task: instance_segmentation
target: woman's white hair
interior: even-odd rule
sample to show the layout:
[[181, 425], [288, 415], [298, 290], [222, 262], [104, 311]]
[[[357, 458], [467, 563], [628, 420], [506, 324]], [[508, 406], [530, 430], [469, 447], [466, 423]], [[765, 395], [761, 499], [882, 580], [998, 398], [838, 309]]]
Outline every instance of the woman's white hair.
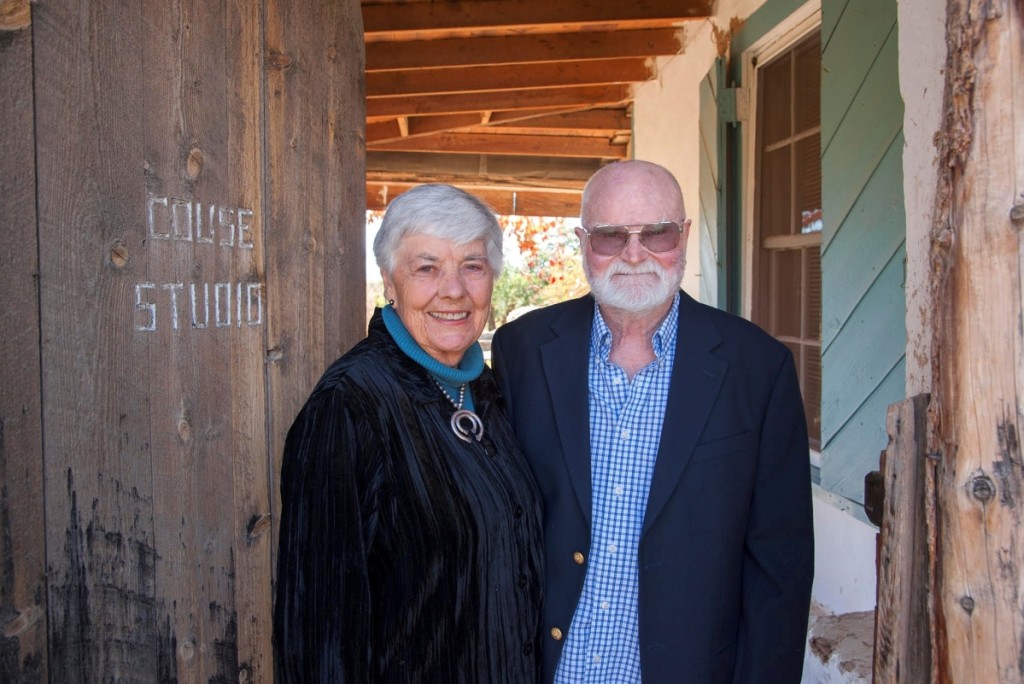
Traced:
[[480, 199], [456, 187], [445, 184], [425, 184], [414, 187], [393, 199], [387, 208], [380, 228], [373, 242], [373, 251], [378, 266], [388, 275], [393, 273], [395, 253], [404, 236], [414, 233], [424, 234], [451, 241], [461, 246], [479, 239], [484, 241], [487, 259], [496, 279], [503, 268], [502, 230], [492, 209]]

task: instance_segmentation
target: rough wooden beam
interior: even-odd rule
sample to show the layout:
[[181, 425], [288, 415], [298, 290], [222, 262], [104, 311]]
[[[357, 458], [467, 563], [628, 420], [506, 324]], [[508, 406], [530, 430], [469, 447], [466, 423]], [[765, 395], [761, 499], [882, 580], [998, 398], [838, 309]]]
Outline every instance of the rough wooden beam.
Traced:
[[631, 87], [627, 85], [609, 85], [605, 86], [584, 86], [461, 94], [418, 96], [397, 96], [382, 98], [368, 98], [366, 103], [367, 117], [382, 117], [461, 113], [542, 108], [560, 108], [584, 106], [596, 107], [621, 104], [631, 97]]
[[887, 419], [888, 445], [883, 455], [881, 467], [885, 491], [878, 554], [878, 595], [875, 626], [874, 682], [931, 681], [931, 654], [928, 594], [933, 588], [931, 565], [933, 546], [929, 538], [929, 530], [933, 528], [934, 505], [926, 505], [927, 481], [936, 464], [926, 457], [928, 396], [920, 395], [889, 406]]
[[424, 35], [439, 35], [456, 30], [484, 29], [494, 27], [522, 32], [559, 32], [609, 24], [624, 28], [660, 27], [668, 23], [708, 17], [713, 4], [713, 0], [647, 0], [643, 2], [587, 2], [583, 0], [556, 3], [549, 0], [489, 0], [485, 2], [442, 3], [438, 2], [366, 3], [362, 5], [365, 34], [412, 32]]
[[627, 155], [626, 145], [612, 145], [607, 139], [572, 136], [534, 135], [522, 135], [518, 134], [498, 135], [482, 133], [443, 133], [432, 136], [402, 139], [386, 143], [377, 143], [367, 148], [377, 150], [408, 151], [425, 151], [441, 153], [466, 153], [496, 155], [540, 155], [574, 157], [588, 157], [606, 159], [624, 159]]
[[366, 74], [366, 97], [404, 96], [482, 91], [517, 90], [522, 89], [638, 82], [646, 81], [653, 76], [653, 70], [645, 58], [625, 58], [618, 59], [515, 65], [477, 66], [456, 69], [448, 68], [375, 72]]
[[368, 73], [381, 70], [413, 69], [494, 64], [516, 64], [533, 62], [568, 61], [634, 57], [665, 56], [676, 54], [681, 50], [683, 32], [675, 28], [633, 30], [579, 32], [573, 33], [462, 38], [409, 41], [372, 42], [372, 36], [367, 36], [366, 53], [366, 69]]
[[604, 164], [603, 160], [592, 158], [537, 156], [491, 156], [467, 154], [443, 154], [420, 152], [371, 151], [366, 154], [366, 179], [373, 181], [441, 182], [464, 183], [495, 183], [502, 185], [579, 190], [594, 172]]
[[497, 112], [491, 117], [490, 124], [493, 128], [515, 127], [560, 130], [574, 130], [603, 131], [609, 133], [631, 130], [632, 122], [625, 108], [597, 109], [555, 114], [548, 113], [527, 117], [522, 116], [523, 112]]
[[1024, 512], [1024, 474], [1021, 447], [1024, 365], [1024, 336], [1021, 329], [1024, 258], [1024, 88], [1024, 5], [1020, 2], [989, 3], [978, 0], [951, 0], [948, 5], [943, 126], [936, 137], [939, 177], [934, 215], [929, 299], [932, 310], [932, 400], [929, 451], [942, 460], [936, 478], [939, 540], [935, 602], [935, 682], [1020, 682], [1024, 671]]
[[[547, 191], [534, 189], [489, 187], [470, 184], [458, 184], [461, 188], [487, 202], [496, 213], [503, 215], [542, 216], [553, 216], [574, 217], [579, 215], [581, 191]], [[386, 209], [388, 203], [403, 192], [418, 184], [416, 183], [377, 183], [369, 182], [366, 188], [367, 210], [380, 211]]]

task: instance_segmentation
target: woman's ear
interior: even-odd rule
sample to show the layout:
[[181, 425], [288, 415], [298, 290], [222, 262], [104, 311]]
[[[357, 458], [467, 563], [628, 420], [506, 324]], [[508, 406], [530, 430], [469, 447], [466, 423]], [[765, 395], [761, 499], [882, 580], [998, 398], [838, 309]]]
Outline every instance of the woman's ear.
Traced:
[[382, 267], [380, 272], [384, 286], [384, 299], [390, 303], [393, 303], [394, 299], [394, 288], [391, 279]]

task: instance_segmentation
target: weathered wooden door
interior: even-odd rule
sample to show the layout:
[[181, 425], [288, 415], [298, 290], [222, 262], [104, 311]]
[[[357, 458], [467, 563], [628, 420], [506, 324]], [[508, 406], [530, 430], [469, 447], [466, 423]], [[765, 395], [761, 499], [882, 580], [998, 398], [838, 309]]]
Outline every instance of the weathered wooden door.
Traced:
[[359, 1], [280, 0], [40, 1], [0, 3], [0, 112], [3, 116], [0, 206], [4, 228], [0, 441], [0, 559], [0, 681], [273, 681], [270, 626], [277, 481], [281, 445], [292, 418], [325, 365], [364, 335], [364, 99], [362, 26]]

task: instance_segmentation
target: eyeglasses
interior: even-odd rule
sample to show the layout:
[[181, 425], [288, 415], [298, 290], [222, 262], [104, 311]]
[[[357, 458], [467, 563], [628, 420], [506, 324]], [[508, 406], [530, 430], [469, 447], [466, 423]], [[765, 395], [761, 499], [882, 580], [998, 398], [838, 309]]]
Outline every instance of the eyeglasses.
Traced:
[[637, 234], [642, 245], [651, 252], [659, 253], [671, 251], [678, 246], [683, 228], [677, 222], [663, 221], [657, 223], [625, 225], [601, 225], [588, 228], [580, 226], [588, 237], [591, 247], [596, 254], [604, 256], [615, 256], [622, 252], [629, 240], [630, 235]]

